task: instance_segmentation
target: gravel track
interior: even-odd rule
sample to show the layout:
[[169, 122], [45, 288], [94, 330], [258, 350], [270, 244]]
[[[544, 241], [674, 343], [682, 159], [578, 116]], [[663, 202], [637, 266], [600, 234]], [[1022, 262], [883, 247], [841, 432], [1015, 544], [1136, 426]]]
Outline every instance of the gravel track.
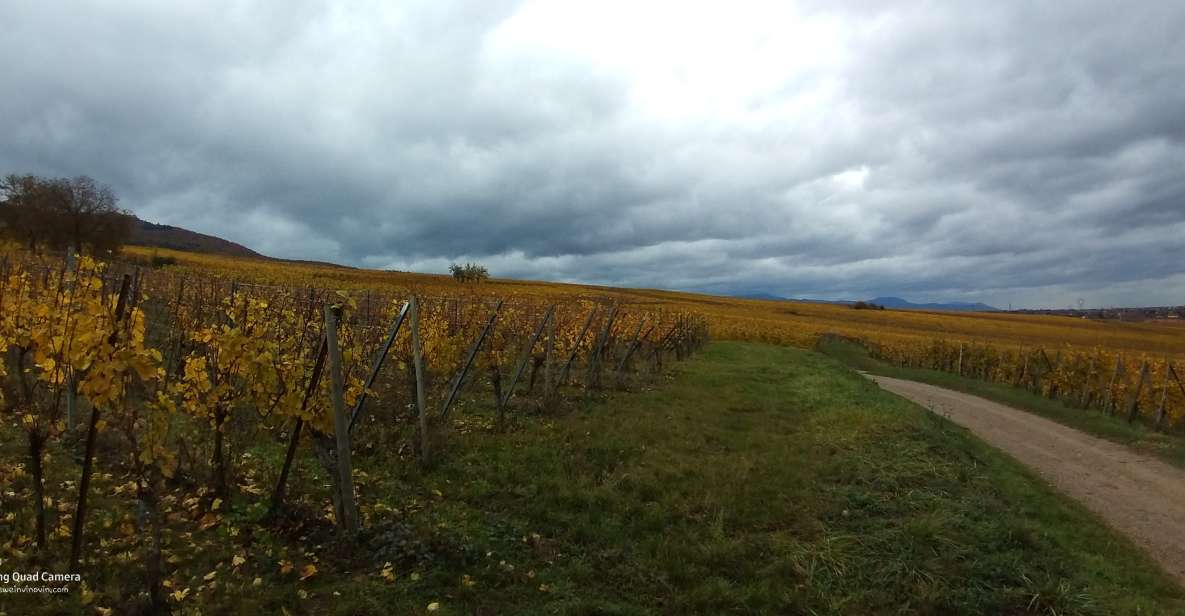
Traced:
[[942, 415], [1028, 466], [1058, 489], [1081, 503], [1146, 551], [1181, 584], [1185, 586], [1185, 471], [1161, 461], [1135, 452], [1123, 445], [1095, 437], [1047, 419], [982, 398], [922, 383], [879, 376], [866, 375], [881, 387]]

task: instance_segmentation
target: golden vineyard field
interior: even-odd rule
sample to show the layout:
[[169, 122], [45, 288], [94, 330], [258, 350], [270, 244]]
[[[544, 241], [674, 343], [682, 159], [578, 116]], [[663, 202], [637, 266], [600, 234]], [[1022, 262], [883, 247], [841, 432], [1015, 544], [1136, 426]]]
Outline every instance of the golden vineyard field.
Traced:
[[178, 260], [170, 269], [277, 284], [344, 289], [451, 294], [462, 288], [492, 297], [569, 298], [612, 298], [634, 303], [693, 310], [709, 318], [714, 338], [746, 340], [811, 347], [820, 334], [834, 333], [896, 345], [926, 344], [935, 339], [972, 342], [1013, 349], [1042, 346], [1055, 350], [1066, 345], [1136, 355], [1167, 356], [1185, 359], [1185, 326], [1161, 323], [1123, 323], [1035, 315], [909, 311], [903, 310], [855, 310], [841, 305], [751, 300], [660, 290], [616, 288], [531, 281], [493, 280], [464, 287], [448, 276], [356, 269], [324, 265], [235, 258], [131, 246], [126, 252], [130, 257], [147, 262], [154, 254]]
[[[1185, 330], [1161, 324], [1100, 323], [1053, 317], [856, 310], [846, 306], [745, 300], [677, 292], [501, 280], [462, 284], [448, 277], [132, 248], [111, 262], [30, 254], [10, 245], [0, 248], [0, 405], [8, 428], [0, 442], [9, 457], [0, 467], [0, 490], [26, 485], [33, 514], [10, 502], [0, 515], [16, 524], [0, 546], [18, 560], [60, 544], [59, 561], [72, 572], [97, 569], [97, 563], [130, 553], [137, 534], [86, 539], [99, 528], [131, 527], [133, 507], [146, 527], [186, 533], [216, 527], [223, 519], [221, 504], [240, 491], [275, 516], [295, 505], [320, 508], [315, 494], [287, 495], [288, 474], [301, 474], [300, 443], [312, 448], [332, 498], [322, 517], [349, 532], [365, 526], [375, 511], [357, 508], [351, 454], [358, 433], [367, 447], [397, 441], [396, 455], [430, 467], [433, 455], [449, 456], [448, 434], [476, 429], [497, 433], [605, 388], [637, 389], [653, 382], [670, 361], [683, 359], [710, 337], [810, 347], [829, 334], [860, 341], [873, 355], [894, 364], [942, 370], [1023, 386], [1050, 397], [1171, 427], [1185, 415], [1185, 391], [1175, 367]], [[161, 602], [161, 537], [150, 533], [142, 556], [155, 602]], [[257, 445], [277, 454], [247, 464], [248, 454]], [[179, 503], [190, 509], [186, 517], [160, 518]], [[82, 468], [61, 467], [63, 451]], [[175, 603], [186, 599], [184, 588], [169, 595]], [[200, 484], [194, 497], [183, 486]], [[268, 470], [251, 478], [260, 463]]]
[[841, 305], [741, 299], [661, 290], [615, 288], [568, 284], [494, 279], [478, 284], [462, 285], [448, 276], [357, 269], [318, 264], [245, 259], [136, 247], [128, 249], [128, 257], [148, 263], [154, 254], [177, 261], [169, 269], [275, 284], [398, 293], [452, 294], [458, 291], [493, 297], [523, 297], [542, 301], [604, 299], [699, 314], [707, 319], [713, 338], [765, 342], [811, 348], [823, 334], [836, 334], [866, 343], [883, 359], [899, 364], [952, 370], [959, 345], [967, 346], [966, 370], [980, 357], [975, 377], [1026, 385], [1047, 391], [1057, 380], [1063, 393], [1089, 405], [1129, 408], [1136, 398], [1139, 412], [1150, 416], [1165, 407], [1168, 421], [1185, 416], [1185, 387], [1176, 387], [1169, 364], [1185, 358], [1185, 326], [1162, 322], [1119, 322], [1036, 315], [895, 310], [857, 310]]
[[[35, 503], [42, 503], [46, 446], [85, 439], [76, 508], [58, 517], [72, 522], [51, 529], [47, 510], [37, 506], [34, 536], [13, 539], [18, 547], [30, 542], [44, 550], [53, 538], [71, 538], [70, 570], [80, 566], [89, 487], [97, 447], [102, 440], [134, 482], [142, 508], [155, 511], [153, 488], [160, 476], [173, 478], [196, 447], [206, 447], [212, 469], [210, 490], [219, 498], [228, 498], [236, 474], [230, 448], [261, 440], [287, 440], [290, 447], [271, 501], [277, 509], [302, 431], [310, 436], [327, 471], [336, 474], [334, 520], [357, 520], [357, 510], [350, 511], [349, 460], [331, 452], [349, 450], [349, 435], [356, 425], [413, 426], [420, 463], [428, 464], [436, 442], [455, 425], [449, 409], [475, 405], [490, 382], [497, 412], [495, 427], [502, 427], [511, 397], [542, 412], [555, 404], [563, 385], [579, 385], [584, 391], [623, 385], [663, 370], [664, 355], [679, 360], [706, 339], [704, 319], [676, 306], [614, 301], [568, 294], [504, 294], [494, 297], [439, 285], [361, 285], [260, 263], [233, 263], [227, 268], [142, 268], [124, 258], [107, 264], [88, 257], [68, 258], [36, 256], [8, 246], [0, 255], [0, 403], [26, 443]], [[366, 397], [385, 401], [391, 417], [362, 412]], [[0, 474], [0, 486], [17, 477]], [[398, 409], [414, 408], [413, 419]]]

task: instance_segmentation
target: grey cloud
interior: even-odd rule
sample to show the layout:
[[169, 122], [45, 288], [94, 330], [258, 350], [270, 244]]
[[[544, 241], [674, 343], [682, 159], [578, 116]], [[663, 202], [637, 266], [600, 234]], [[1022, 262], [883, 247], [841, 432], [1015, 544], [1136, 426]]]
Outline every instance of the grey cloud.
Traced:
[[[696, 21], [677, 3], [665, 13], [605, 5], [605, 22], [568, 24], [554, 5], [525, 2], [413, 2], [362, 8], [315, 1], [255, 5], [213, 3], [87, 2], [56, 8], [19, 0], [1, 5], [0, 70], [0, 170], [95, 177], [114, 186], [126, 205], [148, 219], [220, 235], [277, 256], [332, 260], [361, 265], [442, 271], [452, 259], [481, 260], [497, 275], [730, 293], [764, 291], [793, 296], [852, 298], [893, 292], [918, 300], [963, 299], [1031, 305], [1064, 305], [1081, 295], [1093, 303], [1185, 303], [1185, 267], [1178, 258], [1185, 222], [1185, 7], [1167, 2], [1118, 7], [1111, 3], [802, 3], [799, 21], [780, 23], [784, 3], [719, 6], [719, 20]], [[725, 27], [755, 28], [751, 36], [728, 38]], [[626, 27], [640, 21], [642, 39]]]

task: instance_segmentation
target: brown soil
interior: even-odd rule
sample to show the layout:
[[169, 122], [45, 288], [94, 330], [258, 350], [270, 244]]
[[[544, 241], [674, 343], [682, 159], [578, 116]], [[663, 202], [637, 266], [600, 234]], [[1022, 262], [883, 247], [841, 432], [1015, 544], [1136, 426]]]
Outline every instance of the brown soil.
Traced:
[[944, 416], [1028, 466], [1062, 492], [1077, 500], [1146, 551], [1180, 583], [1185, 584], [1185, 471], [1155, 459], [1135, 453], [1125, 446], [1098, 438], [1044, 418], [978, 397], [926, 384], [886, 377], [867, 375], [879, 386]]

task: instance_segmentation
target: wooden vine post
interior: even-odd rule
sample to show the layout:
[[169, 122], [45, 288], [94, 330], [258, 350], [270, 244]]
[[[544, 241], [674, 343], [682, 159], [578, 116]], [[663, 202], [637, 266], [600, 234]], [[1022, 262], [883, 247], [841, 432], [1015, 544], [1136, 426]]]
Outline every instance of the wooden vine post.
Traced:
[[327, 305], [324, 309], [328, 365], [330, 370], [331, 388], [337, 460], [337, 481], [341, 507], [339, 526], [349, 534], [358, 531], [358, 513], [354, 497], [352, 474], [350, 435], [350, 420], [344, 403], [344, 380], [341, 351], [339, 344], [337, 327], [341, 316], [341, 307], [336, 305]]
[[418, 413], [418, 424], [420, 440], [420, 462], [422, 466], [430, 465], [430, 441], [428, 412], [425, 387], [426, 372], [424, 362], [420, 326], [420, 304], [418, 298], [413, 296], [410, 301], [413, 359], [416, 384], [416, 398]]

